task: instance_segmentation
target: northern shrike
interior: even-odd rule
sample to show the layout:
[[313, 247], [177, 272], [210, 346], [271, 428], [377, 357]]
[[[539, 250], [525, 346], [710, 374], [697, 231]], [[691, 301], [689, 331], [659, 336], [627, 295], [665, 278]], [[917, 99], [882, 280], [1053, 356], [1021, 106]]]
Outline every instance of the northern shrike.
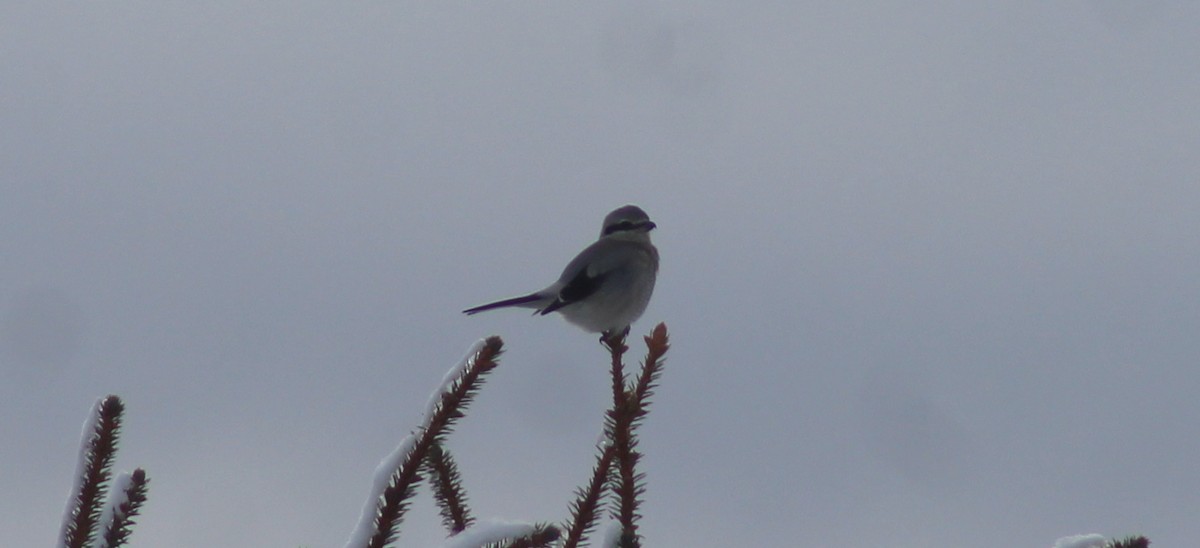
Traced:
[[463, 311], [469, 315], [488, 310], [505, 307], [536, 308], [535, 314], [561, 313], [567, 321], [589, 332], [616, 333], [626, 328], [644, 313], [654, 289], [659, 260], [657, 249], [651, 243], [649, 233], [656, 226], [641, 208], [627, 204], [611, 212], [604, 219], [599, 239], [579, 253], [565, 268], [557, 281], [544, 289], [531, 294], [474, 307]]

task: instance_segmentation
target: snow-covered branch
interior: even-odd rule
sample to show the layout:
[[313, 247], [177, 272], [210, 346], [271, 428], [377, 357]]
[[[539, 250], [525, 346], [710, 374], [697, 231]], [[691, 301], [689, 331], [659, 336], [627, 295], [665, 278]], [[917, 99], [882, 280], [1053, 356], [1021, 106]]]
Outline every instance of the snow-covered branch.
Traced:
[[73, 486], [62, 521], [58, 546], [64, 548], [115, 548], [126, 543], [131, 533], [132, 518], [137, 516], [146, 499], [148, 480], [143, 470], [137, 469], [131, 474], [120, 474], [110, 487], [111, 472], [118, 445], [124, 405], [118, 396], [109, 395], [96, 402], [84, 425]]
[[455, 422], [464, 415], [465, 410], [482, 384], [482, 377], [497, 366], [503, 343], [498, 337], [491, 337], [475, 344], [466, 357], [450, 370], [436, 393], [430, 398], [433, 403], [427, 411], [422, 425], [417, 432], [406, 437], [397, 448], [377, 467], [371, 493], [363, 511], [358, 525], [346, 543], [346, 548], [383, 548], [393, 542], [399, 534], [399, 528], [417, 486], [421, 480], [420, 470], [432, 446], [442, 441], [451, 430]]

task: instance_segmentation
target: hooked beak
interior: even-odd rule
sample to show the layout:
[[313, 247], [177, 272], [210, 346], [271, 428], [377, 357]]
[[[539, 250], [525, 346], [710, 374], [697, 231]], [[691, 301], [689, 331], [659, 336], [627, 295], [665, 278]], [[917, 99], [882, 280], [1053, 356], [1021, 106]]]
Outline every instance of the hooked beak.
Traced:
[[656, 223], [655, 223], [651, 221], [646, 221], [646, 222], [642, 224], [642, 227], [645, 232], [649, 232], [657, 227]]

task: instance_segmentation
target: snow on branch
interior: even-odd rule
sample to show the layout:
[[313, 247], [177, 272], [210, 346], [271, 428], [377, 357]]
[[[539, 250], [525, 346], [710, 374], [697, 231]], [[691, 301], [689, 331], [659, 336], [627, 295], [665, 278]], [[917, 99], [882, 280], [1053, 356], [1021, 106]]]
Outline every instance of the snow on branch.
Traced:
[[141, 507], [146, 501], [149, 481], [143, 469], [139, 468], [130, 473], [124, 472], [118, 475], [111, 486], [109, 499], [100, 522], [105, 524], [103, 537], [95, 543], [96, 548], [116, 548], [127, 543], [135, 523], [132, 519], [139, 515]]
[[444, 548], [548, 548], [560, 537], [560, 531], [552, 525], [496, 520], [487, 520], [472, 526], [450, 539], [444, 544]]
[[84, 425], [73, 485], [63, 517], [57, 546], [64, 548], [114, 548], [124, 545], [128, 540], [134, 523], [132, 518], [138, 515], [146, 499], [148, 480], [144, 471], [138, 468], [132, 474], [123, 473], [110, 485], [112, 467], [116, 454], [125, 406], [118, 396], [109, 395], [96, 402]]
[[67, 548], [82, 548], [89, 545], [94, 538], [115, 457], [124, 406], [119, 397], [110, 395], [99, 400], [93, 407], [93, 411], [84, 425], [74, 484], [63, 519], [63, 525], [59, 539], [59, 546]]
[[547, 524], [535, 524], [532, 529], [527, 534], [510, 539], [506, 542], [499, 542], [487, 548], [551, 548], [554, 542], [558, 540], [561, 536], [561, 531], [555, 526]]
[[[638, 377], [630, 382], [623, 371], [627, 332], [606, 335], [601, 341], [611, 354], [613, 406], [605, 415], [605, 440], [597, 447], [599, 453], [587, 486], [579, 488], [570, 506], [570, 521], [563, 527], [546, 523], [476, 522], [468, 508], [458, 466], [443, 443], [482, 386], [485, 376], [497, 367], [504, 343], [496, 336], [475, 343], [465, 357], [447, 372], [440, 386], [431, 396], [421, 425], [404, 439], [376, 468], [370, 493], [357, 525], [346, 543], [346, 548], [384, 548], [397, 541], [400, 526], [423, 474], [429, 474], [443, 522], [451, 534], [446, 548], [547, 548], [554, 547], [577, 548], [595, 527], [600, 507], [607, 493], [613, 498], [613, 543], [625, 547], [641, 546], [637, 532], [638, 506], [645, 491], [644, 475], [635, 471], [639, 456], [635, 431], [647, 414], [648, 404], [662, 371], [664, 355], [668, 348], [666, 325], [659, 324], [645, 340], [649, 350]], [[134, 521], [146, 500], [149, 480], [142, 468], [111, 478], [125, 405], [112, 394], [98, 401], [85, 423], [75, 477], [58, 542], [60, 548], [115, 548], [127, 544]]]
[[489, 337], [483, 341], [476, 343], [466, 357], [448, 373], [442, 385], [431, 399], [434, 403], [427, 412], [422, 425], [417, 432], [406, 437], [394, 451], [377, 467], [370, 497], [365, 505], [358, 525], [347, 541], [346, 548], [383, 548], [395, 541], [399, 533], [399, 526], [408, 508], [416, 487], [422, 479], [420, 472], [432, 446], [444, 440], [482, 385], [482, 378], [499, 364], [495, 361], [501, 353], [503, 343], [499, 337]]
[[1123, 539], [1116, 539], [1109, 541], [1109, 543], [1105, 545], [1105, 548], [1149, 548], [1150, 542], [1145, 536], [1130, 536]]
[[1080, 534], [1059, 538], [1052, 548], [1149, 548], [1150, 542], [1145, 536], [1131, 536], [1121, 539], [1108, 539], [1104, 536], [1099, 534]]

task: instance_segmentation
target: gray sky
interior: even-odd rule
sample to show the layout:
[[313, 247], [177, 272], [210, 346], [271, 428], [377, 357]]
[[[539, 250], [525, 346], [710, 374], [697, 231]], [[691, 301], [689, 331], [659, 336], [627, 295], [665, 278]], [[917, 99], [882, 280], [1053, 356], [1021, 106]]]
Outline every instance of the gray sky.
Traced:
[[[1183, 546], [1200, 535], [1200, 369], [1200, 6], [1189, 2], [1088, 2], [926, 3], [905, 8], [849, 2], [822, 5], [617, 2], [609, 5], [368, 3], [320, 7], [290, 3], [6, 3], [0, 6], [0, 412], [0, 536], [6, 546], [46, 545], [57, 533], [84, 416], [98, 396], [119, 393], [129, 406], [118, 468], [146, 467], [153, 482], [132, 546], [335, 546], [355, 525], [375, 465], [418, 420], [428, 393], [474, 340], [497, 333], [509, 344], [505, 359], [451, 440], [478, 516], [555, 521], [590, 470], [607, 392], [605, 358], [594, 338], [559, 320], [503, 311], [467, 318], [461, 308], [539, 288], [596, 234], [605, 212], [635, 202], [655, 219], [663, 264], [654, 301], [635, 333], [667, 321], [674, 341], [666, 373], [643, 434], [648, 490], [643, 531], [652, 546], [1048, 546], [1069, 533], [1145, 534], [1160, 546]], [[442, 538], [431, 499], [423, 490], [401, 539], [425, 547]]]

